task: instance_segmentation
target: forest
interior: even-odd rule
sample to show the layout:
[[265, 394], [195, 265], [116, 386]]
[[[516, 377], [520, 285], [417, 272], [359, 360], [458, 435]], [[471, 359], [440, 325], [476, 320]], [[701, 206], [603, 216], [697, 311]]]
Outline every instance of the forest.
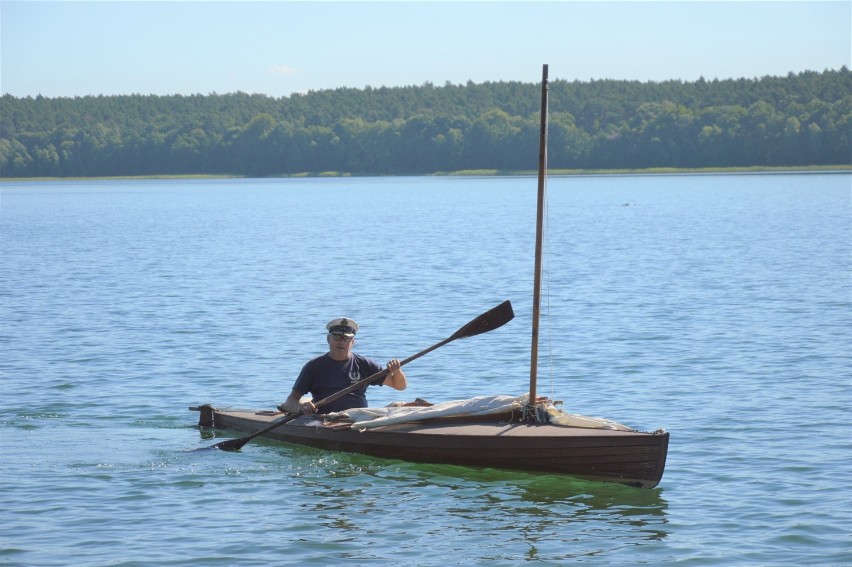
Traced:
[[[231, 175], [255, 177], [328, 173], [360, 175], [414, 175], [479, 170], [504, 172], [535, 171], [538, 161], [540, 85], [515, 81], [457, 84], [322, 90], [278, 98], [243, 93], [158, 96], [141, 94], [49, 98], [4, 96], [0, 100], [0, 177], [83, 177], [165, 175]], [[548, 166], [555, 170], [606, 170], [660, 168], [788, 167], [852, 165], [852, 72], [845, 66], [838, 70], [811, 71], [748, 79], [647, 82], [616, 80], [550, 81], [549, 88]]]

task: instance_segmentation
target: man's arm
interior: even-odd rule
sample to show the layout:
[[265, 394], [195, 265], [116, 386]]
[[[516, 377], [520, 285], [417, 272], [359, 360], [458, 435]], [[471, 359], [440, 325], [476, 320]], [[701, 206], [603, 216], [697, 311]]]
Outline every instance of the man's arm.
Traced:
[[401, 367], [400, 361], [398, 359], [389, 360], [387, 367], [388, 373], [382, 385], [386, 385], [398, 390], [405, 390], [407, 386], [407, 381], [406, 376]]

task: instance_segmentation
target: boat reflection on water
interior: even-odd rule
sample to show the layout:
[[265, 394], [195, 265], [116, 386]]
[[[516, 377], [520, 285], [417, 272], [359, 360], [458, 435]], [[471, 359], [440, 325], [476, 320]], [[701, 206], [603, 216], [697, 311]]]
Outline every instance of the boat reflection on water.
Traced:
[[269, 443], [264, 449], [271, 463], [287, 461], [292, 469], [285, 473], [307, 503], [300, 508], [315, 515], [329, 527], [358, 531], [372, 525], [373, 515], [383, 517], [382, 525], [396, 525], [397, 518], [407, 526], [406, 531], [445, 529], [470, 531], [473, 545], [477, 545], [477, 534], [498, 532], [541, 553], [548, 547], [559, 547], [545, 552], [549, 558], [559, 553], [571, 553], [574, 557], [594, 555], [602, 545], [637, 545], [668, 538], [668, 504], [660, 489], [638, 490], [625, 485], [582, 480], [567, 475], [539, 474], [486, 468], [482, 469], [453, 465], [425, 464], [374, 458], [352, 453], [334, 453], [313, 448]]

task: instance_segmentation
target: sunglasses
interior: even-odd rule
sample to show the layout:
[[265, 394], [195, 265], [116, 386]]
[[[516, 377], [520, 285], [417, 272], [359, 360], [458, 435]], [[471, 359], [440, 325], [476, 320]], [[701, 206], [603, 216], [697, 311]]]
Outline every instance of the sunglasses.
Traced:
[[337, 334], [333, 334], [330, 336], [332, 336], [334, 340], [339, 340], [345, 342], [351, 342], [354, 338], [355, 337], [350, 337], [343, 335]]

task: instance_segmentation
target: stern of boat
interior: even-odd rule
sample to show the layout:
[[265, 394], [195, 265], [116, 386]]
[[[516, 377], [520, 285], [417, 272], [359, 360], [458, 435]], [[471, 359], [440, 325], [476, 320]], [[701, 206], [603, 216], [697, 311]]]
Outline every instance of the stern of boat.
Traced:
[[204, 404], [197, 406], [192, 406], [187, 409], [199, 412], [199, 416], [198, 427], [211, 427], [215, 426], [214, 413], [216, 410], [211, 404]]

